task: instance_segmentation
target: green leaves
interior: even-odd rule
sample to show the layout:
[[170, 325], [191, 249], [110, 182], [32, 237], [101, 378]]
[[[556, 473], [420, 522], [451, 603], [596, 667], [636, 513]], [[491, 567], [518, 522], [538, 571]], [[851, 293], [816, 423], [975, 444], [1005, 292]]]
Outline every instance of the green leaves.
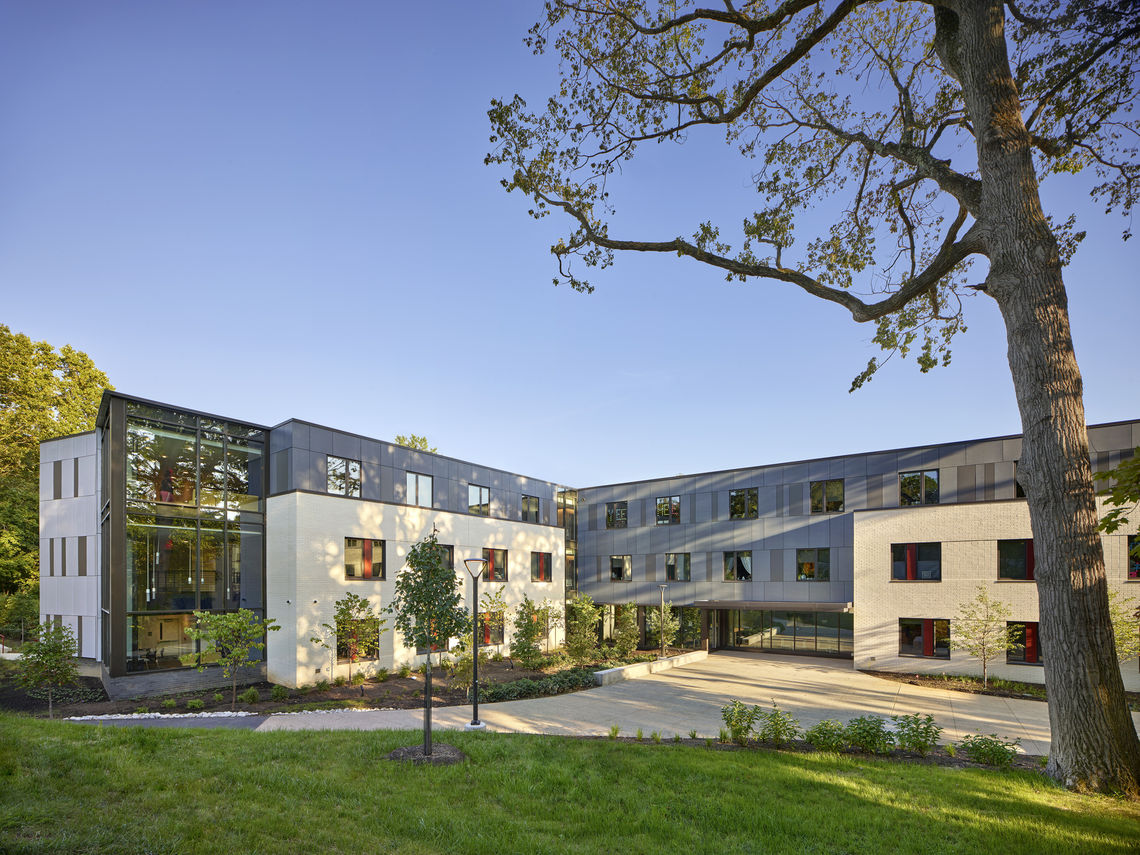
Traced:
[[419, 648], [445, 647], [449, 639], [464, 636], [471, 631], [470, 618], [461, 604], [461, 581], [453, 569], [448, 568], [444, 561], [445, 554], [434, 532], [409, 550], [405, 569], [396, 576], [395, 594], [386, 611], [394, 616], [394, 626], [403, 636], [405, 646]]
[[76, 662], [76, 639], [70, 627], [62, 624], [58, 625], [51, 621], [45, 621], [39, 631], [39, 638], [25, 643], [21, 651], [19, 681], [27, 690], [42, 690], [47, 692], [49, 703], [49, 716], [52, 715], [53, 692], [55, 688], [78, 681], [78, 670]]

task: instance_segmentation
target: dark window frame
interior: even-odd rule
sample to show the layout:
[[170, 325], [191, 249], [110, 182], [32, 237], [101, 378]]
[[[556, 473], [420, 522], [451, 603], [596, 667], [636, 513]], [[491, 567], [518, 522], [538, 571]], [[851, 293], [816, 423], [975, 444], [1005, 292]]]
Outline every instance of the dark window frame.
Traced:
[[[488, 562], [484, 569], [482, 580], [486, 582], [507, 582], [509, 578], [508, 568], [509, 564], [509, 553], [507, 549], [492, 548], [484, 547], [482, 557]], [[498, 559], [501, 554], [501, 568]]]
[[628, 527], [628, 501], [620, 501], [606, 503], [606, 529], [623, 529]]
[[[950, 660], [950, 619], [899, 618], [899, 657], [942, 659]], [[917, 628], [917, 633], [909, 632], [904, 635], [904, 630], [911, 630]], [[946, 643], [940, 647], [938, 643], [941, 637]], [[919, 638], [921, 641], [921, 649], [916, 649]]]
[[[667, 496], [657, 497], [656, 502], [656, 525], [671, 525], [680, 524], [680, 495]], [[663, 508], [665, 512], [663, 515]]]
[[[344, 579], [352, 581], [386, 581], [386, 542], [382, 540], [345, 536], [345, 544]], [[350, 541], [360, 541], [361, 555], [361, 575], [357, 576], [349, 573], [348, 551], [350, 547]], [[380, 557], [379, 566], [379, 575], [375, 575], [377, 563], [375, 557], [377, 543], [379, 546]]]
[[[900, 471], [898, 475], [899, 487], [899, 506], [902, 507], [940, 504], [940, 469], [933, 469]], [[918, 494], [910, 499], [904, 491], [904, 479], [910, 477], [918, 477]], [[928, 483], [928, 479], [933, 480], [933, 496]]]
[[[942, 581], [942, 567], [941, 542], [916, 542], [912, 543], [891, 543], [891, 581]], [[920, 565], [937, 560], [936, 576], [923, 576]], [[932, 558], [930, 552], [937, 551], [936, 557]]]
[[[331, 495], [340, 495], [355, 498], [361, 498], [363, 478], [361, 461], [334, 455], [326, 454], [326, 492]], [[339, 461], [343, 469], [343, 487], [334, 490], [333, 480], [333, 461]], [[354, 479], [351, 474], [353, 465], [357, 473]]]
[[[732, 550], [723, 552], [723, 582], [752, 582], [752, 550]], [[743, 559], [748, 559], [746, 567]]]
[[[810, 514], [837, 513], [844, 513], [845, 503], [845, 484], [843, 478], [829, 479], [809, 482]], [[832, 496], [834, 486], [838, 484], [838, 501]]]
[[[531, 551], [531, 581], [538, 583], [548, 583], [553, 582], [552, 554], [548, 552], [541, 552]], [[536, 568], [536, 559], [538, 559], [538, 563]]]
[[[406, 493], [410, 493], [413, 481], [415, 486], [414, 495], [405, 495], [405, 503], [412, 506], [432, 508], [434, 499], [434, 479], [432, 475], [406, 470]], [[421, 494], [421, 488], [425, 479], [426, 480], [428, 496], [425, 503]]]
[[1039, 628], [1039, 622], [1033, 621], [1007, 621], [1007, 629], [1012, 645], [1007, 651], [1006, 660], [1007, 664], [1028, 665], [1043, 665], [1044, 659], [1040, 641]]
[[[687, 552], [665, 553], [666, 581], [681, 582], [687, 582], [692, 581], [691, 568], [691, 554]], [[679, 574], [679, 569], [683, 564], [683, 575]], [[683, 562], [678, 560], [683, 558]]]
[[1140, 580], [1140, 557], [1136, 556], [1133, 551], [1137, 546], [1140, 541], [1140, 535], [1134, 534], [1127, 536], [1126, 545], [1126, 579], [1132, 581], [1136, 581]]
[[[796, 581], [807, 581], [811, 582], [830, 581], [830, 547], [817, 547], [813, 548], [797, 548], [796, 553]], [[804, 565], [810, 563], [813, 567], [812, 575], [806, 575], [802, 569]], [[808, 562], [806, 553], [814, 553], [814, 558]], [[821, 569], [827, 569], [824, 575], [820, 574]]]
[[521, 519], [525, 522], [538, 523], [540, 520], [541, 504], [540, 497], [522, 494], [520, 503], [521, 507]]
[[[997, 579], [1004, 581], [1035, 581], [1035, 563], [1033, 539], [1028, 539], [1003, 539], [997, 541]], [[1022, 545], [1023, 553], [1020, 560], [1009, 555], [1017, 550], [1016, 544]], [[1021, 560], [1022, 568], [1020, 572], [1012, 572], [1015, 566], [1011, 562]], [[1007, 553], [1003, 556], [1003, 544]]]
[[729, 519], [736, 520], [758, 519], [758, 487], [750, 487], [729, 491]]
[[[628, 554], [610, 556], [610, 582], [632, 582], [632, 555]], [[614, 562], [620, 562], [620, 565]]]
[[477, 484], [469, 483], [468, 513], [486, 517], [490, 516], [490, 492], [489, 487]]

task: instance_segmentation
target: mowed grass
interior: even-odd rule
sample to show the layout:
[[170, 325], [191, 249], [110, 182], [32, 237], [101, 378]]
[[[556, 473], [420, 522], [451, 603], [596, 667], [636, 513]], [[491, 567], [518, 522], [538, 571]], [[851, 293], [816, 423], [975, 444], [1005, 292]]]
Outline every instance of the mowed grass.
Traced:
[[419, 742], [417, 732], [260, 732], [81, 725], [4, 715], [0, 717], [0, 853], [448, 853], [927, 853], [1135, 853], [1140, 842], [1140, 805], [1120, 800], [1069, 794], [1035, 775], [972, 769], [945, 769], [839, 757], [530, 736], [437, 732], [436, 739], [460, 747], [468, 762], [450, 767], [416, 767], [384, 760], [390, 750]]

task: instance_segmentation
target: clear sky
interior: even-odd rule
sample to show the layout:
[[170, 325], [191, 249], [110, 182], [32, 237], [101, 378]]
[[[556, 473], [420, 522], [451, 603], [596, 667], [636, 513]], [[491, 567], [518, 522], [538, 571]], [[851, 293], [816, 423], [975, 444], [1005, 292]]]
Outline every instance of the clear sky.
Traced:
[[[554, 90], [554, 58], [533, 57], [521, 41], [540, 4], [515, 0], [430, 4], [343, 2], [23, 2], [0, 0], [0, 322], [35, 339], [84, 349], [122, 392], [270, 425], [293, 416], [387, 440], [399, 433], [423, 433], [446, 454], [576, 486], [1020, 432], [1000, 317], [988, 297], [973, 298], [951, 367], [922, 376], [911, 361], [894, 360], [864, 390], [848, 395], [849, 381], [876, 352], [870, 327], [855, 325], [841, 309], [773, 283], [728, 284], [715, 272], [672, 257], [626, 257], [590, 278], [598, 290], [588, 297], [550, 283], [557, 268], [547, 249], [566, 224], [528, 218], [526, 199], [504, 193], [487, 166], [489, 99], [518, 93], [538, 105]], [[1140, 240], [1121, 243], [1122, 220], [1088, 200], [1090, 181], [1077, 177], [1044, 187], [1047, 208], [1060, 220], [1074, 210], [1090, 234], [1065, 276], [1091, 423], [1139, 417], [1135, 322]], [[685, 146], [655, 147], [621, 179], [618, 222], [630, 237], [658, 239], [689, 233], [709, 217], [735, 227], [754, 200], [749, 164], [717, 140], [692, 140]]]

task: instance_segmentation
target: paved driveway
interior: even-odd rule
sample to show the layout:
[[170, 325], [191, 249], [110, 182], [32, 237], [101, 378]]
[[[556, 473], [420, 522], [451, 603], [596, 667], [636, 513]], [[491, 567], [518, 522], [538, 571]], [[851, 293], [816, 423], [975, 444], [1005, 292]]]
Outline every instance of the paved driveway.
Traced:
[[[568, 695], [482, 706], [479, 715], [490, 731], [602, 736], [617, 724], [623, 735], [634, 735], [639, 727], [647, 738], [655, 730], [666, 739], [696, 730], [700, 737], [716, 736], [722, 725], [720, 708], [733, 698], [767, 707], [774, 701], [806, 727], [828, 717], [844, 721], [865, 714], [880, 715], [930, 713], [944, 730], [943, 741], [955, 741], [969, 733], [994, 733], [1005, 739], [1020, 738], [1023, 749], [1030, 754], [1047, 754], [1049, 741], [1048, 710], [1044, 702], [979, 696], [886, 681], [855, 672], [849, 662], [824, 659], [718, 652], [699, 663], [667, 672]], [[269, 716], [255, 728], [262, 731], [304, 729], [411, 729], [423, 727], [421, 711], [394, 710], [390, 711], [342, 711]], [[470, 706], [434, 709], [433, 727], [458, 730], [471, 720]], [[1132, 716], [1140, 726], [1140, 713]]]

